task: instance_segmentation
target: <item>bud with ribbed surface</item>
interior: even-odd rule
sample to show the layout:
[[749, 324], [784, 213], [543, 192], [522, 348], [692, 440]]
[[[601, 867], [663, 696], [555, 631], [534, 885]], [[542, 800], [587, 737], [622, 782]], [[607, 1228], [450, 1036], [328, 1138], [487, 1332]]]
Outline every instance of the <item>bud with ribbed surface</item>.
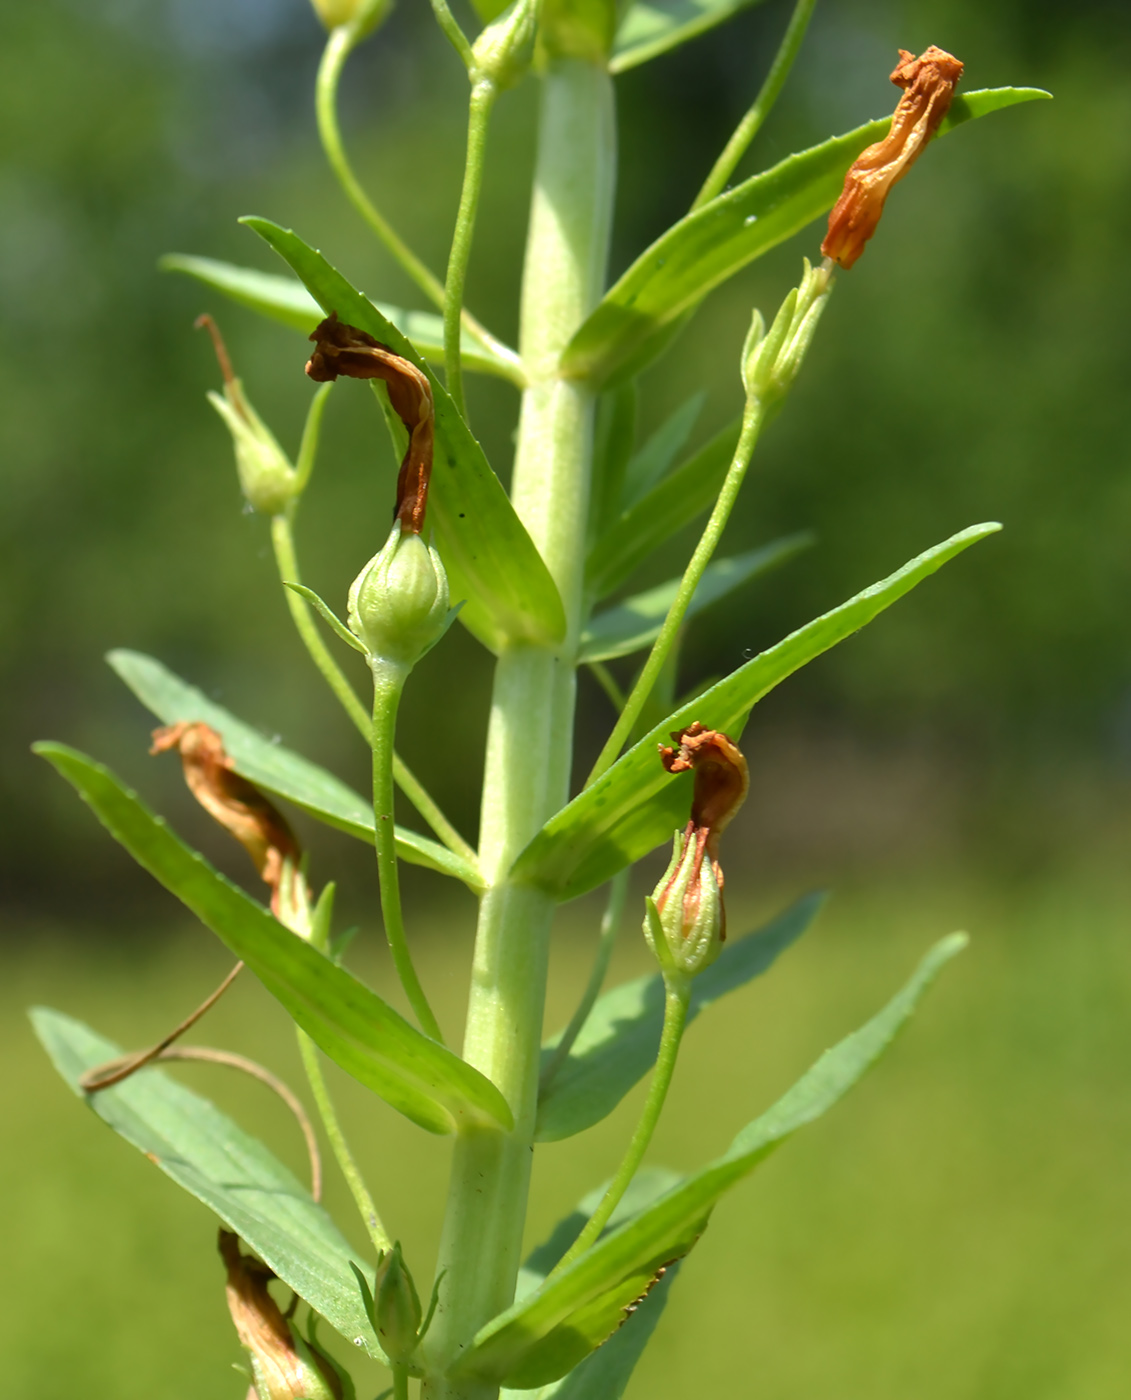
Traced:
[[439, 553], [415, 533], [403, 533], [398, 520], [382, 550], [364, 567], [350, 588], [348, 603], [348, 628], [362, 641], [373, 663], [382, 663], [407, 671], [440, 639], [450, 622], [448, 581]]

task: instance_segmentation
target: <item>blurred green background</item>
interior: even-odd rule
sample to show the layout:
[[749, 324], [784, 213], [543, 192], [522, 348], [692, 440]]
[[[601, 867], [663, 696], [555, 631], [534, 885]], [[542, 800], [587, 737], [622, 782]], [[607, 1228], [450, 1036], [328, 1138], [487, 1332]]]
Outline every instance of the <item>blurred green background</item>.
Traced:
[[[897, 191], [869, 254], [841, 281], [790, 407], [766, 437], [725, 544], [732, 551], [806, 527], [817, 547], [706, 618], [687, 643], [683, 683], [720, 672], [967, 523], [998, 518], [1008, 527], [760, 705], [747, 732], [753, 796], [727, 844], [735, 928], [814, 884], [837, 890], [817, 930], [767, 978], [696, 1027], [654, 1156], [686, 1168], [715, 1151], [825, 1045], [871, 1011], [934, 936], [964, 925], [976, 938], [887, 1063], [830, 1121], [791, 1145], [725, 1206], [677, 1284], [667, 1319], [629, 1394], [992, 1400], [1122, 1397], [1128, 1371], [1131, 921], [1131, 482], [1127, 409], [1131, 147], [1131, 13], [1121, 0], [823, 0], [788, 91], [743, 168], [752, 170], [891, 108], [894, 49], [940, 43], [967, 61], [965, 86], [1042, 85], [1057, 101], [1012, 109], [943, 141]], [[8, 1262], [0, 1288], [0, 1354], [10, 1395], [161, 1400], [242, 1394], [208, 1216], [80, 1110], [47, 1068], [21, 1017], [29, 1000], [54, 1003], [130, 1045], [155, 1037], [205, 991], [225, 963], [26, 750], [35, 737], [61, 737], [110, 760], [229, 870], [244, 872], [186, 797], [174, 764], [144, 758], [149, 721], [100, 661], [117, 644], [152, 652], [252, 721], [363, 786], [364, 756], [302, 662], [272, 573], [264, 522], [242, 513], [225, 432], [202, 398], [218, 377], [195, 314], [217, 313], [253, 402], [292, 447], [308, 397], [301, 339], [155, 269], [162, 251], [196, 252], [276, 270], [237, 215], [260, 212], [298, 229], [375, 297], [421, 304], [339, 195], [316, 149], [310, 101], [321, 31], [301, 0], [42, 0], [0, 11], [0, 353], [2, 825], [3, 1172]], [[405, 1], [346, 71], [342, 116], [359, 171], [417, 250], [442, 268], [459, 186], [464, 120], [461, 74], [422, 0]], [[714, 34], [620, 78], [621, 168], [613, 273], [684, 210], [764, 72], [787, 10], [772, 0]], [[335, 600], [384, 537], [394, 467], [367, 394], [347, 386], [332, 397], [323, 456], [298, 528], [310, 583]], [[717, 291], [644, 385], [642, 430], [703, 386], [702, 439], [738, 410], [737, 352], [753, 304], [771, 312], [821, 237], [814, 228]], [[401, 747], [471, 836], [490, 667], [458, 628], [415, 676]], [[500, 103], [468, 299], [479, 315], [513, 339], [535, 113], [529, 84]], [[447, 1151], [340, 1083], [391, 1223], [428, 1273]], [[427, 982], [453, 1028], [458, 1026], [473, 905], [412, 871], [406, 883]], [[589, 1136], [541, 1153], [531, 1240], [613, 1167], [633, 1104]], [[282, 1017], [250, 982], [219, 1007], [202, 1037], [297, 1071]], [[376, 884], [364, 849], [310, 830], [317, 877], [349, 880], [345, 917], [363, 923], [358, 965], [388, 992], [371, 914]], [[550, 1020], [563, 1020], [584, 977], [596, 910], [587, 902], [563, 912]], [[294, 1129], [259, 1091], [199, 1068], [182, 1072], [289, 1150]], [[506, 475], [516, 399], [505, 385], [473, 381], [471, 411], [491, 458]], [[583, 682], [579, 751], [590, 754], [610, 722], [605, 700]], [[635, 582], [656, 582], [680, 568], [691, 532]], [[617, 975], [645, 966], [630, 926]]]

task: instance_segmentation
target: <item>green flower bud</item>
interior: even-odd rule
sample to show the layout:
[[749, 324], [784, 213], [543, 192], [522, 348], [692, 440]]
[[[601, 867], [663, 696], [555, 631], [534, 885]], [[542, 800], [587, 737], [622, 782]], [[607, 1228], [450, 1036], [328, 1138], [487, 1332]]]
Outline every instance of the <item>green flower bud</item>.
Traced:
[[742, 354], [742, 380], [748, 396], [768, 405], [776, 405], [785, 397], [795, 380], [831, 291], [831, 264], [825, 263], [814, 269], [806, 258], [801, 284], [787, 295], [767, 334], [760, 312], [755, 311]]
[[296, 474], [289, 460], [270, 431], [251, 407], [236, 379], [225, 387], [224, 396], [210, 391], [208, 399], [229, 428], [232, 437], [241, 489], [246, 499], [255, 510], [271, 516], [283, 512], [294, 497]]
[[694, 976], [712, 963], [720, 952], [725, 936], [725, 917], [717, 863], [706, 854], [707, 830], [690, 824], [685, 831], [675, 833], [672, 858], [652, 897], [664, 946], [657, 946], [655, 922], [650, 916], [644, 920], [644, 936], [663, 967], [670, 966], [687, 976]]
[[538, 0], [515, 0], [506, 10], [480, 33], [472, 48], [475, 78], [490, 82], [498, 89], [510, 88], [525, 75], [532, 59], [538, 12]]
[[420, 1302], [414, 1283], [405, 1263], [398, 1242], [382, 1258], [377, 1271], [374, 1294], [373, 1322], [382, 1347], [390, 1361], [398, 1365], [407, 1364], [418, 1345], [423, 1316]]
[[409, 670], [442, 636], [450, 621], [448, 580], [438, 553], [415, 533], [403, 533], [398, 519], [383, 549], [365, 566], [349, 590], [347, 625], [362, 642], [372, 659]]
[[313, 9], [328, 31], [332, 31], [345, 25], [353, 25], [355, 43], [371, 34], [385, 18], [391, 7], [391, 0], [312, 0]]

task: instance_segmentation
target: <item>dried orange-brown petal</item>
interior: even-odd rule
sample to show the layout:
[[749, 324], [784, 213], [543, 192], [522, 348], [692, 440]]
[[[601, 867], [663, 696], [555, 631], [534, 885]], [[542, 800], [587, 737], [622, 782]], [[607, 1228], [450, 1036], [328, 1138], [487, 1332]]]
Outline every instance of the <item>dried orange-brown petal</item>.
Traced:
[[842, 193], [830, 216], [828, 232], [820, 251], [847, 270], [856, 262], [879, 223], [889, 191], [905, 175], [937, 131], [948, 110], [965, 65], [947, 52], [933, 45], [917, 58], [908, 51], [900, 50], [900, 60], [890, 80], [905, 91], [894, 113], [888, 136], [862, 152], [847, 173]]
[[198, 802], [246, 848], [264, 881], [272, 887], [274, 908], [288, 863], [293, 870], [302, 852], [284, 816], [246, 779], [235, 772], [218, 733], [205, 723], [183, 721], [154, 731], [151, 753], [158, 754], [175, 748], [180, 752], [187, 784]]
[[410, 435], [398, 478], [395, 518], [401, 520], [402, 532], [420, 534], [423, 529], [434, 451], [434, 406], [430, 382], [424, 372], [365, 332], [339, 321], [335, 313], [321, 323], [309, 338], [317, 345], [306, 366], [307, 375], [320, 383], [343, 376], [364, 379], [382, 379], [387, 385], [390, 404]]
[[717, 855], [719, 837], [746, 798], [749, 785], [748, 768], [742, 752], [725, 733], [705, 728], [700, 722], [695, 723], [671, 735], [676, 747], [660, 746], [661, 761], [670, 774], [694, 769], [695, 782], [691, 816], [692, 825], [707, 830], [707, 850], [714, 859]]

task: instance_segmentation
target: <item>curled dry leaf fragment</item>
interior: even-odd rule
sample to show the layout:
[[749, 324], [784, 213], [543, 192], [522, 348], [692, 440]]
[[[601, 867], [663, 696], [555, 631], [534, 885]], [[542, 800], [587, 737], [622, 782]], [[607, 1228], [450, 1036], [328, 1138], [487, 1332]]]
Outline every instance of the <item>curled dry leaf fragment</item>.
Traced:
[[[671, 861], [653, 896], [668, 955], [679, 971], [693, 976], [716, 958], [726, 935], [723, 873], [718, 860], [719, 838], [745, 799], [749, 785], [747, 764], [740, 750], [727, 735], [696, 722], [671, 736], [675, 747], [659, 746], [661, 760], [668, 773], [695, 772], [691, 817], [684, 832], [675, 834]], [[655, 946], [650, 922], [645, 922], [645, 936]]]
[[271, 910], [280, 917], [282, 904], [291, 902], [301, 850], [284, 816], [246, 779], [235, 772], [220, 735], [204, 722], [180, 722], [154, 731], [151, 753], [158, 754], [177, 748], [181, 756], [186, 782], [197, 801], [244, 846], [265, 882], [272, 888]]
[[240, 1342], [251, 1358], [256, 1387], [249, 1394], [263, 1400], [342, 1400], [343, 1384], [330, 1362], [294, 1332], [266, 1286], [276, 1275], [263, 1262], [241, 1253], [239, 1236], [222, 1228], [219, 1232], [219, 1249], [227, 1270], [226, 1296], [229, 1308]]
[[888, 136], [863, 151], [847, 172], [843, 191], [830, 216], [828, 232], [820, 251], [845, 269], [852, 267], [880, 222], [887, 196], [894, 184], [905, 175], [933, 137], [947, 113], [964, 66], [962, 62], [933, 44], [919, 57], [900, 49], [900, 61], [890, 80], [905, 91], [894, 113]]
[[400, 521], [403, 533], [419, 534], [423, 531], [434, 450], [434, 405], [430, 381], [420, 369], [363, 331], [339, 321], [335, 312], [318, 326], [310, 338], [317, 345], [306, 366], [307, 376], [320, 383], [344, 376], [362, 379], [382, 379], [387, 386], [390, 404], [410, 436], [398, 477], [395, 519]]

